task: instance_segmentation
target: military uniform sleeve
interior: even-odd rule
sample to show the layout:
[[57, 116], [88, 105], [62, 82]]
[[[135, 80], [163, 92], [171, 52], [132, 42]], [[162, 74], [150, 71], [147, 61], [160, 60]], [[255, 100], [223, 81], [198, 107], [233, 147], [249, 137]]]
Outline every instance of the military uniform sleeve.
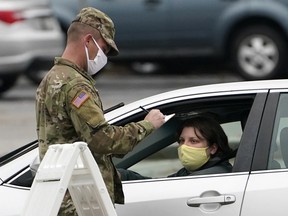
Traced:
[[74, 125], [74, 127], [81, 140], [87, 142], [91, 151], [97, 154], [125, 154], [133, 149], [136, 144], [153, 131], [153, 125], [149, 122], [145, 120], [135, 123], [130, 123], [123, 126], [115, 126], [111, 125], [106, 121], [103, 113], [101, 101], [97, 92], [93, 91], [90, 86], [83, 86], [79, 87], [75, 87], [69, 91], [68, 101], [70, 110], [71, 119]]

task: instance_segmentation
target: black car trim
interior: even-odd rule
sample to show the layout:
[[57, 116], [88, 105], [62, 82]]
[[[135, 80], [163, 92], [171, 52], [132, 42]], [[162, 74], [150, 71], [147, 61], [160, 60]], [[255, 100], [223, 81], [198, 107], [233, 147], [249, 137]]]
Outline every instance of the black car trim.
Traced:
[[233, 172], [243, 172], [247, 171], [251, 169], [252, 162], [255, 146], [255, 144], [257, 140], [257, 136], [262, 117], [263, 112], [265, 105], [267, 97], [267, 93], [258, 93], [255, 98], [254, 102], [252, 106], [249, 114], [239, 146], [238, 150], [233, 167]]
[[280, 97], [280, 93], [276, 92], [269, 94], [265, 108], [261, 125], [259, 129], [259, 135], [257, 140], [256, 145], [255, 153], [252, 166], [252, 171], [262, 170], [266, 170], [268, 165], [269, 156], [272, 137], [274, 125], [274, 122], [277, 111], [278, 103]]
[[0, 158], [0, 167], [17, 158], [34, 149], [38, 147], [38, 140], [35, 140], [31, 142], [11, 152], [7, 154]]
[[[8, 183], [13, 179], [23, 172], [24, 171], [29, 168], [29, 165], [26, 166], [16, 172], [8, 178], [3, 181], [3, 183]], [[16, 185], [18, 184], [13, 184], [12, 182], [12, 185]], [[17, 186], [21, 186], [23, 185], [19, 185]]]

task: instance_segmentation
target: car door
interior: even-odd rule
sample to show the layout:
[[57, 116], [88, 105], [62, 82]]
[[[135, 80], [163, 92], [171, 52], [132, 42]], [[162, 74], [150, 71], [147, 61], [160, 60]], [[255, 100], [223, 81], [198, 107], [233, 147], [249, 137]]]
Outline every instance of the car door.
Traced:
[[288, 94], [287, 90], [277, 90], [270, 93], [262, 122], [256, 147], [256, 150], [251, 173], [247, 186], [242, 209], [241, 216], [256, 215], [273, 215], [282, 216], [287, 215], [288, 177], [288, 116]]
[[[250, 168], [259, 126], [266, 99], [266, 94], [259, 93], [254, 99], [247, 122], [245, 118], [245, 128], [241, 138], [234, 164], [232, 173], [192, 176], [168, 178], [155, 178], [142, 180], [124, 181], [123, 186], [126, 205], [116, 205], [117, 214], [126, 216], [143, 215], [161, 215], [172, 216], [179, 215], [183, 216], [198, 215], [225, 215], [233, 216], [240, 215], [243, 198], [249, 175]], [[233, 118], [233, 112], [230, 114], [225, 112], [232, 110], [232, 103], [237, 110], [237, 102], [240, 106], [246, 102], [239, 99], [244, 95], [221, 97], [221, 101], [216, 100], [216, 97], [212, 97], [204, 101], [197, 100], [197, 108], [202, 107], [209, 111], [221, 113], [227, 117]], [[193, 110], [193, 102], [188, 107]], [[165, 107], [161, 107], [161, 110], [165, 109]], [[157, 165], [154, 164], [155, 170]]]
[[213, 46], [216, 37], [215, 33], [221, 18], [223, 14], [228, 6], [236, 3], [233, 1], [205, 0], [200, 1], [198, 0], [175, 0], [171, 2], [170, 9], [169, 24], [169, 36], [170, 44], [172, 48], [186, 50], [186, 52], [199, 53], [199, 52], [205, 54], [210, 53]]
[[205, 0], [201, 1], [193, 0], [175, 0], [171, 2], [170, 9], [170, 14], [168, 22], [171, 24], [168, 26], [169, 34], [169, 44], [171, 45], [171, 49], [179, 55], [187, 55], [199, 57], [223, 54], [225, 43], [227, 46], [227, 39], [228, 41], [232, 30], [232, 26], [234, 26], [240, 21], [249, 16], [251, 9], [251, 1], [236, 1], [214, 0]]
[[239, 174], [235, 175], [221, 175], [201, 177], [177, 178], [171, 178], [152, 180], [145, 180], [137, 182], [125, 182], [123, 185], [126, 198], [126, 204], [122, 206], [118, 204], [116, 208], [118, 215], [135, 215], [136, 213], [140, 216], [149, 215], [165, 215], [169, 216], [176, 215], [186, 216], [191, 215], [205, 215], [213, 212], [216, 215], [239, 215], [243, 193], [246, 183], [248, 174]]

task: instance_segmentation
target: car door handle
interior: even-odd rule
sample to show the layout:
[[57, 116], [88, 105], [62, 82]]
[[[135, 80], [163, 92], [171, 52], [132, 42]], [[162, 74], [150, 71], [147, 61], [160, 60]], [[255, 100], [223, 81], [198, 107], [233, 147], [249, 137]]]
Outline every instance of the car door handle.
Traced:
[[187, 201], [187, 205], [191, 207], [198, 207], [202, 204], [213, 204], [217, 203], [223, 205], [231, 204], [235, 202], [236, 201], [236, 197], [233, 195], [220, 195], [218, 196], [200, 197], [195, 197], [191, 198]]

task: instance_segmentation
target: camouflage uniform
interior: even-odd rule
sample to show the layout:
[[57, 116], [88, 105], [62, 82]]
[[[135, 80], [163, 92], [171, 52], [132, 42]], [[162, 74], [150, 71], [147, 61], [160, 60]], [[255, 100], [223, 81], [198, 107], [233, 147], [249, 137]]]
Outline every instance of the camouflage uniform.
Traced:
[[[58, 56], [55, 60], [55, 64], [42, 81], [37, 90], [36, 101], [37, 135], [38, 133], [40, 159], [43, 158], [49, 146], [58, 143], [72, 143], [76, 141], [86, 141], [99, 167], [111, 198], [113, 202], [120, 203], [124, 203], [124, 199], [121, 182], [111, 159], [113, 154], [123, 155], [132, 150], [135, 145], [146, 136], [154, 130], [153, 125], [149, 122], [145, 120], [135, 123], [130, 123], [122, 127], [113, 126], [108, 124], [104, 117], [102, 104], [97, 90], [95, 87], [95, 80], [85, 71], [73, 63]], [[62, 207], [64, 213], [59, 215], [76, 215], [72, 201], [68, 193], [66, 194]], [[117, 47], [112, 46], [114, 42], [112, 39], [113, 43], [109, 42], [112, 48], [112, 54], [118, 51]], [[84, 14], [88, 11], [84, 9]], [[78, 21], [82, 19], [78, 17]]]

